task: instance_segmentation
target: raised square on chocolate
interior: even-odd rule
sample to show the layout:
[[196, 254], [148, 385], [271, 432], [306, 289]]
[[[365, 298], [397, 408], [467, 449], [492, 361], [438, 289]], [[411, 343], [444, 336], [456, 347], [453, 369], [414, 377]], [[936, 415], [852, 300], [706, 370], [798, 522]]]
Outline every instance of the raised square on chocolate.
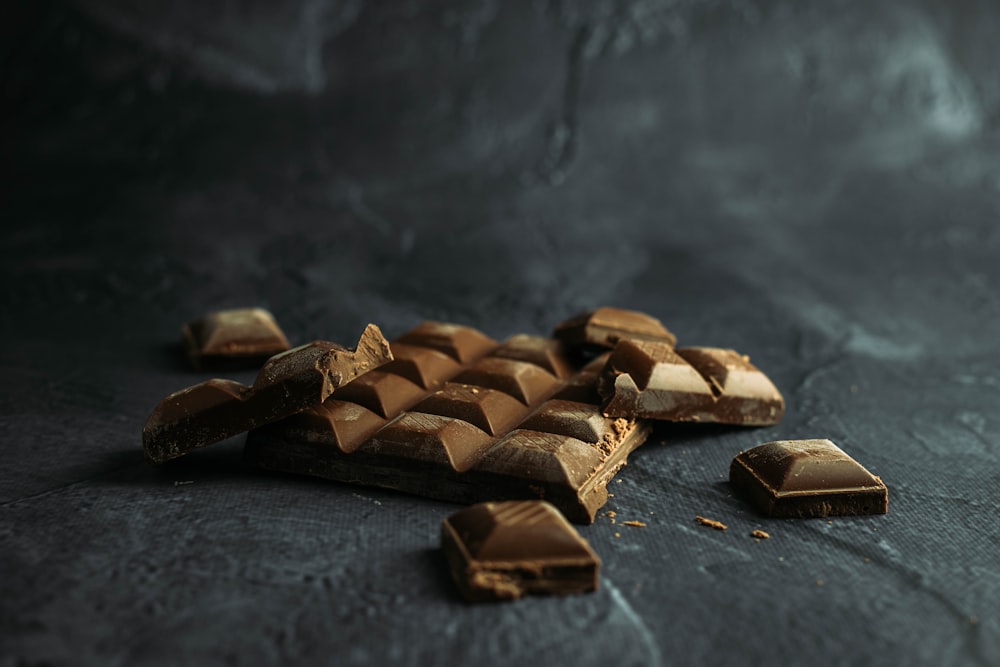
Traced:
[[747, 357], [732, 350], [706, 347], [674, 348], [666, 342], [622, 340], [616, 346], [602, 372], [596, 388], [605, 399], [603, 408], [605, 415], [684, 422], [705, 422], [752, 426], [776, 424], [784, 414], [784, 402], [780, 393], [767, 376], [752, 364]]
[[273, 356], [262, 367], [253, 385], [249, 387], [231, 380], [212, 379], [168, 395], [154, 409], [143, 428], [143, 445], [147, 460], [158, 464], [262, 425], [287, 417], [324, 400], [338, 387], [392, 359], [388, 343], [374, 324], [370, 324], [363, 333], [354, 351], [326, 341], [316, 341]]
[[649, 424], [636, 420], [604, 417], [593, 385], [605, 357], [587, 362], [568, 356], [560, 342], [541, 337], [518, 335], [501, 344], [468, 327], [428, 321], [400, 337], [391, 347], [405, 357], [364, 375], [334, 392], [324, 403], [249, 433], [245, 459], [263, 468], [319, 476], [343, 482], [373, 485], [460, 503], [542, 498], [555, 505], [571, 520], [588, 524], [608, 498], [607, 484], [649, 433]]
[[542, 501], [525, 501], [485, 502], [462, 510], [443, 520], [441, 532], [441, 544], [452, 575], [463, 598], [473, 602], [512, 600], [527, 595], [566, 595], [597, 590], [600, 559], [552, 504]]
[[888, 494], [885, 484], [827, 438], [768, 442], [738, 454], [730, 465], [730, 482], [736, 491], [743, 495], [765, 516], [803, 518], [848, 515], [882, 514], [887, 512]]
[[638, 340], [661, 341], [673, 346], [676, 342], [676, 337], [657, 319], [642, 312], [609, 307], [603, 307], [569, 319], [557, 325], [552, 333], [554, 338], [570, 346], [588, 350], [613, 348], [619, 340]]
[[261, 308], [244, 308], [217, 311], [182, 326], [182, 332], [188, 356], [195, 368], [200, 370], [206, 367], [231, 369], [259, 367], [262, 362], [271, 356], [289, 349], [290, 344], [270, 312]]

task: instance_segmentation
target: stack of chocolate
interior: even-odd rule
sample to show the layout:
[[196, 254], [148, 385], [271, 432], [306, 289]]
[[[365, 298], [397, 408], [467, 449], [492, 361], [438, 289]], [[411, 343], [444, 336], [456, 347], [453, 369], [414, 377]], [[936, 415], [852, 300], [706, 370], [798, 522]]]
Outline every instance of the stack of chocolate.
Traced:
[[[265, 361], [253, 386], [213, 379], [168, 396], [153, 411], [142, 434], [147, 459], [156, 464], [248, 430], [244, 458], [262, 468], [388, 488], [465, 504], [486, 502], [449, 518], [443, 527], [442, 540], [463, 592], [471, 599], [516, 597], [527, 592], [573, 592], [596, 588], [596, 555], [573, 540], [551, 538], [569, 551], [552, 553], [551, 566], [542, 567], [545, 539], [511, 538], [515, 534], [574, 532], [554, 508], [576, 523], [590, 523], [608, 498], [607, 485], [651, 431], [651, 420], [760, 426], [778, 423], [784, 412], [783, 398], [768, 377], [735, 350], [703, 347], [675, 348], [676, 337], [656, 319], [639, 312], [604, 307], [557, 325], [551, 337], [518, 334], [501, 343], [468, 326], [427, 321], [390, 343], [370, 324], [353, 351], [322, 340], [281, 352]], [[234, 349], [242, 358], [254, 358], [267, 344], [287, 348], [287, 340], [264, 310], [219, 313], [184, 327], [190, 357], [198, 364]], [[743, 489], [753, 485], [753, 457], [744, 457], [751, 464], [738, 469]], [[749, 493], [762, 508], [783, 506], [759, 490]], [[518, 563], [516, 544], [528, 544]], [[808, 508], [791, 512], [809, 516]]]

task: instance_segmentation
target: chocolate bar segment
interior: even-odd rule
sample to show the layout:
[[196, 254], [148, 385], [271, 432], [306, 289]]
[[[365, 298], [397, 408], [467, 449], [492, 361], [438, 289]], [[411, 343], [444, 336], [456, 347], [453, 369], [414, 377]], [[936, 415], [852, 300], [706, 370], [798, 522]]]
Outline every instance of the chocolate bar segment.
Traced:
[[751, 426], [776, 424], [784, 414], [783, 397], [767, 376], [749, 362], [749, 358], [732, 350], [704, 347], [674, 348], [663, 342], [633, 341], [623, 340], [615, 348], [602, 372], [596, 389], [605, 397], [604, 414], [611, 416], [646, 418], [683, 422], [707, 422]]
[[265, 360], [273, 355], [289, 349], [290, 345], [271, 313], [261, 308], [246, 308], [217, 311], [206, 315], [199, 319], [183, 325], [182, 332], [187, 353], [195, 369], [212, 368], [224, 368], [232, 370], [240, 368], [257, 368]]
[[641, 312], [608, 307], [603, 307], [567, 320], [556, 326], [552, 337], [570, 346], [585, 349], [609, 349], [615, 347], [619, 340], [632, 340], [664, 342], [672, 347], [676, 342], [676, 336], [665, 327], [658, 319]]
[[390, 347], [376, 325], [370, 324], [363, 333], [354, 352], [331, 342], [316, 341], [271, 357], [259, 372], [254, 384], [249, 387], [230, 380], [212, 379], [169, 395], [158, 404], [148, 419], [143, 430], [143, 443], [146, 459], [153, 463], [161, 463], [181, 456], [195, 449], [223, 440], [261, 425], [281, 419], [323, 401], [338, 387], [391, 359]]
[[821, 517], [841, 515], [862, 515], [887, 513], [888, 491], [881, 479], [873, 475], [828, 439], [770, 441], [738, 454], [730, 465], [730, 482], [736, 491], [743, 495], [764, 515], [774, 517]]
[[[501, 345], [483, 345], [484, 335], [453, 325], [427, 323], [401, 337], [412, 365], [389, 363], [338, 390], [322, 404], [250, 433], [245, 451], [247, 460], [263, 468], [315, 475], [339, 481], [368, 484], [461, 503], [512, 499], [545, 498], [560, 508], [572, 521], [589, 522], [607, 499], [607, 483], [649, 433], [647, 423], [603, 417], [593, 384], [606, 358], [600, 358], [581, 368], [569, 359], [555, 340], [517, 335]], [[449, 336], [479, 342], [473, 351], [448, 356], [451, 360], [464, 359], [457, 367], [434, 366], [441, 374], [424, 379], [427, 388], [418, 390], [412, 371], [422, 357], [458, 347], [447, 340]]]
[[466, 600], [473, 602], [512, 600], [527, 595], [570, 595], [597, 590], [600, 560], [587, 543], [556, 509], [549, 502], [529, 501], [485, 502], [462, 510], [443, 520], [441, 532], [441, 546], [459, 591]]

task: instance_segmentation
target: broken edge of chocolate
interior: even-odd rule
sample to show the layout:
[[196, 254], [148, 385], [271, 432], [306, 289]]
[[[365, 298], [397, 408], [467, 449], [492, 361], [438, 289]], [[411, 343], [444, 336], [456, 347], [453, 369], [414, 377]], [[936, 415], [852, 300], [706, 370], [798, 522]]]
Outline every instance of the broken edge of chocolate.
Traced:
[[553, 338], [561, 341], [570, 346], [590, 351], [613, 348], [620, 340], [641, 340], [662, 342], [671, 346], [676, 343], [676, 336], [665, 327], [660, 320], [641, 312], [609, 307], [603, 307], [569, 319], [557, 325], [553, 332]]
[[462, 596], [470, 602], [512, 600], [528, 595], [569, 595], [597, 590], [600, 560], [591, 548], [555, 507], [543, 500], [480, 503], [457, 512], [443, 521], [441, 529], [441, 546], [449, 565], [452, 576]]
[[598, 390], [605, 399], [603, 409], [605, 415], [684, 422], [702, 422], [754, 426], [776, 424], [784, 414], [784, 401], [780, 393], [767, 376], [750, 362], [748, 357], [728, 349], [704, 347], [674, 348], [665, 342], [622, 340], [616, 346], [602, 372], [598, 384]]
[[261, 308], [239, 308], [212, 312], [182, 326], [182, 333], [188, 357], [196, 370], [207, 368], [234, 370], [242, 368], [255, 368], [272, 355], [288, 350], [291, 346], [283, 332], [270, 312]]
[[762, 514], [772, 517], [792, 517], [803, 518], [832, 516], [882, 514], [887, 512], [888, 494], [885, 484], [828, 439], [770, 441], [739, 454], [733, 460], [730, 467], [730, 482], [734, 489], [748, 499]]
[[249, 387], [231, 380], [211, 379], [166, 396], [153, 410], [143, 429], [143, 445], [147, 461], [158, 464], [181, 456], [191, 451], [288, 416], [321, 402], [336, 389], [358, 376], [392, 359], [389, 345], [376, 325], [368, 324], [354, 351], [326, 341], [316, 341], [272, 356], [262, 367], [253, 385]]

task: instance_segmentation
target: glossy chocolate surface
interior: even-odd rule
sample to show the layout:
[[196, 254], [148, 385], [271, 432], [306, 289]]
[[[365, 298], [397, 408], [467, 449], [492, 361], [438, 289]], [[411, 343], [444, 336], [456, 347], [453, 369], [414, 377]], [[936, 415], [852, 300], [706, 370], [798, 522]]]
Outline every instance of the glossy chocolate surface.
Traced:
[[271, 313], [261, 308], [241, 308], [213, 312], [182, 326], [182, 333], [187, 354], [193, 366], [199, 370], [207, 368], [218, 369], [256, 368], [269, 357], [289, 349], [290, 344]]
[[672, 421], [718, 423], [751, 426], [771, 425], [779, 422], [784, 413], [784, 402], [780, 393], [767, 376], [752, 364], [747, 357], [732, 350], [704, 347], [675, 348], [664, 342], [623, 340], [616, 346], [602, 372], [597, 389], [605, 398], [604, 413], [610, 416], [633, 417]]
[[776, 517], [819, 517], [839, 515], [881, 514], [887, 511], [888, 497], [886, 485], [828, 439], [788, 440], [765, 443], [736, 455], [730, 467], [730, 483], [765, 515]]
[[441, 546], [458, 589], [465, 599], [476, 602], [518, 599], [525, 595], [565, 595], [597, 590], [600, 559], [553, 505], [543, 501], [524, 501], [484, 502], [462, 510], [444, 520], [441, 530]]
[[650, 431], [646, 423], [603, 416], [593, 386], [604, 357], [581, 366], [569, 358], [560, 342], [539, 336], [515, 335], [501, 345], [468, 326], [428, 322], [401, 336], [392, 347], [401, 351], [393, 362], [365, 374], [334, 392], [329, 399], [296, 415], [251, 432], [246, 447], [246, 460], [268, 469], [314, 475], [340, 481], [373, 485], [461, 503], [489, 500], [544, 498], [556, 505], [573, 521], [589, 523], [607, 499], [606, 485]]
[[265, 363], [251, 387], [225, 379], [211, 379], [171, 394], [160, 402], [146, 421], [143, 431], [143, 443], [146, 459], [153, 463], [161, 463], [181, 456], [196, 448], [208, 445], [298, 412], [325, 399], [338, 387], [391, 359], [388, 343], [375, 325], [368, 325], [353, 351], [327, 341], [316, 341], [273, 356]]
[[586, 349], [613, 348], [619, 340], [643, 340], [664, 342], [672, 346], [676, 341], [676, 337], [656, 318], [642, 312], [610, 307], [603, 307], [569, 319], [556, 326], [552, 336], [568, 345]]

